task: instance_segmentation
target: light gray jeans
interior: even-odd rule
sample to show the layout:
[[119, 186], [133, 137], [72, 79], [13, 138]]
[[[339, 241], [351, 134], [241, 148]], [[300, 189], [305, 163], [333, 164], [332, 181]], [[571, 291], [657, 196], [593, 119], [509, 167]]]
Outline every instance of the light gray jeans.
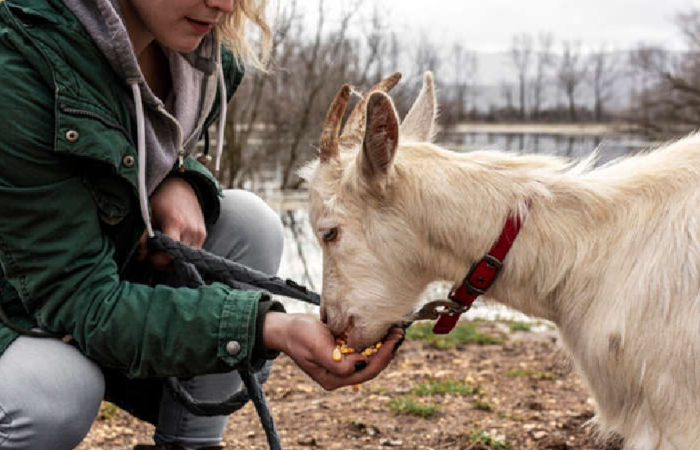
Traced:
[[[75, 448], [87, 434], [95, 418], [104, 395], [105, 381], [100, 367], [86, 358], [75, 348], [59, 340], [46, 338], [18, 337], [0, 357], [0, 450], [69, 450]], [[283, 231], [280, 219], [260, 198], [246, 191], [228, 190], [221, 202], [221, 217], [209, 231], [204, 247], [211, 252], [270, 274], [276, 274], [281, 259], [283, 244]], [[173, 400], [170, 395], [164, 394], [161, 399], [159, 416], [154, 439], [157, 444], [173, 443], [191, 449], [218, 444], [221, 440], [228, 417], [202, 417], [194, 416]], [[222, 399], [240, 388], [241, 380], [236, 372], [193, 377], [183, 385], [195, 398], [209, 400]]]

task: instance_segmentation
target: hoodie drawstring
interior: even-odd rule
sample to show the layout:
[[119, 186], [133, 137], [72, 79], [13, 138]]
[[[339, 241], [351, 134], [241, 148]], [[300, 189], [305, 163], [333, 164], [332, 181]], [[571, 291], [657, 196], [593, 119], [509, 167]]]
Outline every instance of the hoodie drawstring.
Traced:
[[[137, 135], [137, 152], [139, 169], [138, 172], [138, 181], [139, 199], [141, 214], [146, 226], [149, 237], [153, 237], [154, 233], [151, 222], [148, 201], [148, 196], [146, 184], [146, 164], [147, 164], [145, 140], [145, 122], [143, 104], [138, 80], [129, 81], [132, 91], [135, 108]], [[220, 169], [220, 163], [223, 150], [224, 133], [227, 111], [227, 95], [222, 64], [218, 63], [218, 67], [217, 76], [219, 85], [220, 107], [220, 112], [217, 130], [217, 138], [215, 170], [217, 173]]]
[[143, 106], [139, 84], [138, 80], [129, 81], [132, 91], [135, 108], [137, 131], [137, 152], [139, 169], [138, 172], [138, 185], [141, 214], [146, 226], [149, 237], [153, 237], [154, 234], [150, 218], [147, 189], [146, 184], [146, 158], [145, 133], [145, 123]]
[[215, 159], [215, 171], [218, 173], [223, 150], [224, 132], [225, 128], [227, 111], [227, 96], [226, 87], [224, 79], [223, 65], [219, 62], [218, 67], [218, 75], [220, 102], [220, 112], [217, 130], [217, 145]]

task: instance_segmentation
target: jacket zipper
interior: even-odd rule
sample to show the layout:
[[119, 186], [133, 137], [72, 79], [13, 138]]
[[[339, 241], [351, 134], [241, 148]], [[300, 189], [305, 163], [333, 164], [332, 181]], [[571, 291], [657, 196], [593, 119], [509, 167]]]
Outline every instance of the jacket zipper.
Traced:
[[182, 129], [176, 119], [161, 105], [158, 106], [158, 111], [171, 121], [171, 122], [175, 127], [177, 137], [176, 141], [179, 147], [177, 154], [177, 161], [178, 171], [183, 172], [185, 171], [184, 163], [185, 153], [185, 149], [183, 143]]
[[182, 146], [178, 152], [178, 171], [181, 172], [185, 172], [184, 161], [184, 148], [183, 150]]

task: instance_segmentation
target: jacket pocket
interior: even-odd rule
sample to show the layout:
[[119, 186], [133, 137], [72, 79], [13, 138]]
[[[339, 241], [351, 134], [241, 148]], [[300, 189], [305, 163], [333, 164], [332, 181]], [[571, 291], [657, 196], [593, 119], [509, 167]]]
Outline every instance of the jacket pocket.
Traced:
[[102, 174], [102, 176], [84, 177], [83, 182], [90, 193], [97, 207], [99, 216], [104, 223], [111, 226], [119, 224], [134, 208], [134, 198], [129, 194], [130, 190], [127, 184], [122, 180]]

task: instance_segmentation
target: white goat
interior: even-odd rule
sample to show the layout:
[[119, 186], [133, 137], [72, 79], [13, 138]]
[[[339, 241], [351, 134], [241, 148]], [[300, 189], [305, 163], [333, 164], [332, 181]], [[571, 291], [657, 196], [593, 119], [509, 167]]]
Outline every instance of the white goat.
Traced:
[[596, 402], [597, 421], [603, 431], [616, 432], [625, 438], [625, 449], [700, 450], [700, 135], [696, 134], [656, 150], [593, 168], [590, 162], [574, 164], [553, 156], [535, 155], [516, 156], [495, 151], [456, 153], [431, 145], [436, 109], [432, 74], [427, 73], [422, 92], [401, 126], [394, 107], [386, 92], [399, 80], [396, 75], [371, 89], [349, 117], [342, 137], [338, 133], [350, 90], [344, 85], [329, 111], [321, 141], [321, 158], [301, 171], [311, 190], [310, 217], [324, 253], [322, 315], [336, 335], [352, 324], [348, 345], [359, 349], [383, 337], [389, 326], [408, 314], [429, 282], [446, 279], [458, 285], [472, 266], [492, 247], [509, 215], [521, 216], [524, 224], [487, 296], [524, 313], [553, 321]]

